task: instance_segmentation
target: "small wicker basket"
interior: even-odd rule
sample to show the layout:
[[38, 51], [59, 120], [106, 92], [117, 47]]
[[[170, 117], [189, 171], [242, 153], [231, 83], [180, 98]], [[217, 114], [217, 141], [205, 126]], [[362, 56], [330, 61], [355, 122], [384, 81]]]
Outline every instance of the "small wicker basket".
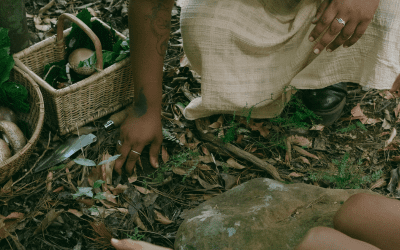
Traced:
[[[127, 58], [110, 66], [104, 70], [102, 68], [102, 48], [99, 39], [89, 27], [78, 18], [70, 14], [65, 13], [59, 16], [57, 27], [57, 34], [20, 52], [13, 55], [16, 65], [30, 75], [38, 84], [42, 92], [44, 98], [46, 111], [45, 121], [51, 129], [58, 130], [60, 136], [69, 133], [86, 124], [113, 112], [133, 102], [134, 90], [130, 58]], [[96, 49], [97, 62], [96, 67], [99, 71], [85, 79], [62, 89], [55, 89], [39, 76], [43, 76], [44, 66], [65, 59], [66, 51], [65, 38], [70, 32], [72, 28], [63, 31], [64, 19], [68, 19], [76, 24], [90, 37], [94, 44]], [[97, 20], [105, 27], [110, 30], [112, 28], [94, 16], [91, 21]], [[116, 30], [116, 34], [123, 39], [127, 38]]]
[[10, 81], [16, 82], [26, 87], [28, 91], [28, 102], [30, 105], [30, 109], [28, 114], [24, 113], [20, 113], [16, 112], [18, 116], [18, 118], [28, 123], [30, 131], [32, 135], [23, 149], [19, 151], [0, 165], [0, 183], [7, 181], [19, 170], [26, 164], [39, 138], [41, 130], [43, 126], [44, 118], [44, 104], [43, 97], [40, 91], [39, 87], [31, 77], [26, 73], [20, 69], [16, 66], [10, 71]]

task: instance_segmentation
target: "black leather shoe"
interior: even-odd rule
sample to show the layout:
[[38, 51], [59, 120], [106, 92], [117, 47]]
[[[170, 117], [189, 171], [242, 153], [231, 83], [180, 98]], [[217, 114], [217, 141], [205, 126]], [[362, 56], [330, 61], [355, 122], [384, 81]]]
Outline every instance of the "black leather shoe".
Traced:
[[319, 120], [320, 124], [327, 126], [331, 125], [340, 118], [344, 107], [346, 103], [347, 89], [347, 82], [341, 82], [322, 89], [313, 89], [301, 90], [302, 94], [302, 100], [306, 107], [322, 118], [322, 120]]

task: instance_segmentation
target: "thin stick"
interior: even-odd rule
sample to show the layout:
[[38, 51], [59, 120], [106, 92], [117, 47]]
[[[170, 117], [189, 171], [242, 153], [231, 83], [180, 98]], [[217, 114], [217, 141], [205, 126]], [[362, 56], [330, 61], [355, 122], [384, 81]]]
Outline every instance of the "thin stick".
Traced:
[[12, 184], [11, 186], [13, 186], [17, 183], [23, 179], [29, 174], [31, 173], [34, 168], [35, 168], [39, 161], [43, 158], [45, 154], [49, 149], [49, 147], [51, 139], [51, 132], [49, 132], [49, 140], [46, 148], [42, 154], [36, 161], [29, 171], [22, 177]]

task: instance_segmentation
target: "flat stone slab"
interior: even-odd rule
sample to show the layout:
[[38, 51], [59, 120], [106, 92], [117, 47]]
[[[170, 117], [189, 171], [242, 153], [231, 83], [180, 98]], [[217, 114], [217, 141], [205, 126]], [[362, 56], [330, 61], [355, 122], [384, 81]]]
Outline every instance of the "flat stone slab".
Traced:
[[244, 250], [249, 249], [276, 250], [294, 249], [301, 241], [310, 228], [320, 226], [333, 227], [333, 217], [342, 204], [352, 195], [358, 193], [376, 193], [372, 191], [360, 189], [328, 189], [302, 183], [294, 184], [286, 184], [267, 178], [257, 178], [237, 186], [230, 190], [203, 203], [196, 208], [189, 211], [185, 211], [181, 216], [185, 219], [178, 230], [175, 245], [175, 250]]

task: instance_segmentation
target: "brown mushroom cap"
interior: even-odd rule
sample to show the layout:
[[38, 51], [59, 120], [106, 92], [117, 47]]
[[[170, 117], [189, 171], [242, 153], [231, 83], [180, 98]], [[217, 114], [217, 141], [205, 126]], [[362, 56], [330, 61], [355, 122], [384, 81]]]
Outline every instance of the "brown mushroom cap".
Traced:
[[92, 50], [85, 48], [80, 48], [75, 50], [69, 55], [68, 61], [72, 69], [77, 73], [83, 75], [89, 75], [94, 74], [95, 70], [94, 68], [84, 67], [78, 68], [80, 61], [84, 61], [92, 56], [94, 52]]
[[6, 134], [7, 137], [10, 141], [11, 146], [13, 150], [14, 154], [16, 153], [23, 148], [26, 144], [26, 139], [24, 135], [21, 130], [20, 130], [16, 124], [8, 121], [0, 121], [0, 131]]
[[4, 162], [5, 161], [12, 156], [11, 150], [10, 149], [7, 144], [4, 140], [0, 139], [0, 163]]
[[3, 120], [10, 121], [14, 123], [17, 123], [18, 119], [16, 113], [9, 108], [1, 106], [0, 107], [0, 121]]

